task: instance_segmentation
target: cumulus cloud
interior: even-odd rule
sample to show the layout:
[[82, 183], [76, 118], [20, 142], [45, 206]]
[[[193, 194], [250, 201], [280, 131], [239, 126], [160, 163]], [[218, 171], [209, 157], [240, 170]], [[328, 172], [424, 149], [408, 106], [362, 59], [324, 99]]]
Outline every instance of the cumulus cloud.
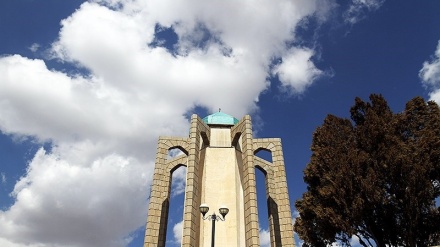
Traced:
[[324, 73], [321, 70], [317, 69], [313, 63], [310, 59], [314, 55], [314, 51], [310, 49], [300, 48], [293, 48], [285, 54], [282, 58], [282, 62], [274, 68], [273, 72], [278, 76], [283, 88], [287, 91], [294, 94], [301, 94], [318, 78]]
[[179, 244], [181, 243], [183, 232], [182, 227], [183, 229], [183, 221], [176, 223], [173, 227], [174, 241]]
[[[185, 136], [188, 131], [188, 119], [184, 116], [196, 107], [202, 107], [212, 112], [220, 107], [226, 112], [239, 118], [258, 109], [258, 96], [269, 85], [268, 76], [277, 75], [285, 88], [295, 93], [303, 93], [322, 73], [310, 60], [315, 52], [309, 48], [287, 46], [295, 41], [295, 28], [302, 19], [319, 11], [318, 0], [279, 1], [265, 0], [256, 5], [252, 2], [233, 1], [109, 0], [95, 0], [87, 2], [61, 22], [61, 29], [50, 50], [51, 58], [63, 64], [74, 65], [87, 73], [81, 74], [50, 68], [45, 60], [13, 55], [0, 57], [0, 131], [15, 136], [30, 136], [42, 142], [53, 143], [50, 151], [40, 149], [29, 163], [26, 173], [20, 178], [12, 192], [15, 202], [10, 208], [0, 212], [0, 245], [15, 246], [125, 246], [130, 240], [130, 233], [145, 223], [147, 207], [148, 187], [151, 181], [158, 135]], [[171, 48], [157, 41], [157, 27], [168, 30], [178, 38]], [[176, 172], [177, 188], [183, 188], [184, 172]], [[272, 66], [275, 57], [282, 62]]]
[[40, 46], [38, 43], [34, 43], [29, 47], [29, 51], [30, 50], [33, 52], [37, 52], [39, 50]]
[[260, 227], [259, 231], [260, 245], [262, 247], [269, 247], [271, 246], [270, 239], [270, 231], [267, 229], [261, 229]]
[[431, 61], [425, 61], [423, 64], [423, 68], [420, 70], [419, 75], [421, 79], [422, 79], [424, 83], [432, 85], [439, 85], [440, 83], [440, 41], [439, 41], [434, 55]]
[[0, 213], [0, 226], [2, 233], [8, 240], [25, 244], [33, 244], [48, 241], [53, 245], [62, 246], [101, 246], [103, 242], [102, 238], [109, 238], [108, 246], [121, 246], [127, 243], [122, 239], [117, 239], [113, 236], [125, 236], [127, 229], [133, 229], [142, 224], [145, 218], [145, 200], [147, 175], [144, 166], [137, 161], [128, 159], [115, 154], [95, 160], [89, 167], [82, 164], [72, 164], [40, 149], [30, 164], [25, 175], [15, 185], [12, 195], [16, 200], [15, 204], [8, 210]]
[[436, 104], [440, 104], [440, 89], [436, 89], [429, 93], [430, 99], [428, 100], [432, 100], [436, 102], [438, 103]]
[[344, 13], [343, 15], [345, 22], [351, 24], [355, 24], [360, 21], [366, 17], [367, 13], [374, 11], [378, 9], [382, 6], [385, 1], [386, 0], [352, 0], [348, 8]]
[[422, 68], [419, 72], [419, 76], [421, 79], [423, 84], [424, 84], [429, 88], [433, 90], [430, 94], [430, 99], [435, 100], [438, 104], [440, 101], [440, 41], [439, 41], [435, 52], [431, 60], [432, 61], [425, 61]]

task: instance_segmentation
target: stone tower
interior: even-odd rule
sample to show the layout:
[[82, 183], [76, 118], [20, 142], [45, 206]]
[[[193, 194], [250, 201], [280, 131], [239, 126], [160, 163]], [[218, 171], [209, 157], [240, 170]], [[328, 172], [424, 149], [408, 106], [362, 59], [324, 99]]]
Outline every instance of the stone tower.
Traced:
[[[281, 142], [280, 138], [253, 138], [251, 118], [247, 115], [239, 121], [231, 116], [218, 112], [202, 119], [196, 115], [192, 115], [189, 137], [160, 137], [158, 143], [157, 154], [148, 213], [148, 218], [144, 243], [144, 247], [161, 247], [165, 245], [168, 216], [171, 181], [171, 176], [174, 170], [181, 166], [187, 167], [183, 222], [182, 247], [209, 247], [211, 242], [211, 223], [203, 220], [198, 207], [203, 203], [210, 206], [209, 214], [214, 211], [218, 215], [218, 208], [225, 204], [230, 210], [224, 222], [218, 223], [215, 233], [215, 245], [222, 247], [259, 247], [259, 230], [256, 189], [255, 169], [260, 169], [265, 175], [267, 204], [271, 243], [271, 247], [280, 247], [295, 246], [289, 198]], [[268, 150], [272, 156], [272, 163], [254, 155], [261, 150]], [[184, 154], [173, 159], [167, 160], [168, 150], [179, 148]]]

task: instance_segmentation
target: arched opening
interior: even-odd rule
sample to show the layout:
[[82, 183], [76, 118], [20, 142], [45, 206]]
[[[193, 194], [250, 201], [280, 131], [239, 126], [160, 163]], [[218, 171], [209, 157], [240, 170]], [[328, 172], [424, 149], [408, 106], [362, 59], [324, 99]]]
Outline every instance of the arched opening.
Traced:
[[254, 152], [254, 155], [267, 161], [271, 163], [272, 163], [272, 155], [271, 151], [267, 149], [260, 148], [258, 149]]
[[184, 149], [182, 147], [178, 146], [174, 147], [173, 147], [169, 149], [168, 148], [167, 160], [170, 160], [178, 157], [182, 155], [186, 154]]
[[205, 134], [207, 133], [202, 131], [201, 133], [201, 137], [203, 142], [202, 143], [202, 148], [205, 148], [209, 146], [210, 144], [208, 136], [209, 135]]
[[184, 202], [186, 183], [186, 178], [187, 170], [185, 165], [179, 165], [174, 168], [170, 173], [171, 180], [170, 183], [169, 210], [167, 222], [166, 242], [165, 245], [167, 247], [174, 247], [181, 246], [183, 219]]
[[265, 170], [260, 167], [261, 166], [256, 166], [255, 169], [256, 185], [257, 197], [258, 219], [259, 224], [260, 246], [263, 247], [270, 247], [270, 233], [268, 217], [269, 213], [268, 214], [267, 191], [267, 179]]
[[242, 133], [241, 132], [237, 132], [233, 138], [232, 141], [232, 147], [233, 147], [237, 150], [241, 151], [242, 150], [241, 147], [240, 138]]

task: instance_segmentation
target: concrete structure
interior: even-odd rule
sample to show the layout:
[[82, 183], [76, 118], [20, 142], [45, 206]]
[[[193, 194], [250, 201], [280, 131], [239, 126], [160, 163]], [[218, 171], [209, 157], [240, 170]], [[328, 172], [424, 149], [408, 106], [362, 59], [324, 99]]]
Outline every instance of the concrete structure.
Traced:
[[[148, 219], [145, 236], [144, 247], [159, 246], [165, 246], [171, 183], [171, 176], [174, 170], [181, 166], [187, 166], [186, 187], [184, 204], [182, 246], [189, 247], [206, 247], [211, 245], [211, 222], [203, 221], [198, 207], [203, 203], [209, 204], [210, 209], [207, 214], [218, 213], [218, 209], [223, 205], [227, 206], [230, 210], [224, 222], [217, 222], [215, 240], [216, 246], [227, 247], [255, 247], [260, 246], [258, 216], [256, 193], [255, 169], [260, 169], [265, 175], [271, 242], [271, 247], [280, 247], [295, 246], [289, 198], [281, 142], [280, 138], [253, 138], [251, 118], [247, 115], [240, 121], [222, 112], [218, 112], [202, 119], [196, 115], [192, 116], [189, 138], [173, 137], [159, 137], [158, 147], [148, 214]], [[254, 155], [261, 150], [268, 150], [272, 156], [272, 163]], [[185, 154], [172, 159], [167, 159], [169, 150], [179, 148]]]

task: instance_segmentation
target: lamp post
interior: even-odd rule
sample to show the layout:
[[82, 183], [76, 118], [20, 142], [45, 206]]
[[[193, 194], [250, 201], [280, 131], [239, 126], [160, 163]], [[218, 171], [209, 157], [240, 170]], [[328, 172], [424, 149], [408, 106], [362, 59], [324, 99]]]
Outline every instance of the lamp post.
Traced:
[[219, 211], [222, 217], [219, 216], [215, 214], [215, 212], [211, 215], [207, 215], [205, 218], [206, 213], [210, 210], [209, 209], [208, 205], [204, 204], [201, 204], [199, 208], [202, 215], [203, 220], [211, 220], [212, 222], [212, 230], [211, 247], [214, 247], [215, 237], [215, 222], [221, 220], [221, 221], [225, 221], [225, 216], [228, 214], [229, 210], [227, 207], [223, 206], [219, 208]]

